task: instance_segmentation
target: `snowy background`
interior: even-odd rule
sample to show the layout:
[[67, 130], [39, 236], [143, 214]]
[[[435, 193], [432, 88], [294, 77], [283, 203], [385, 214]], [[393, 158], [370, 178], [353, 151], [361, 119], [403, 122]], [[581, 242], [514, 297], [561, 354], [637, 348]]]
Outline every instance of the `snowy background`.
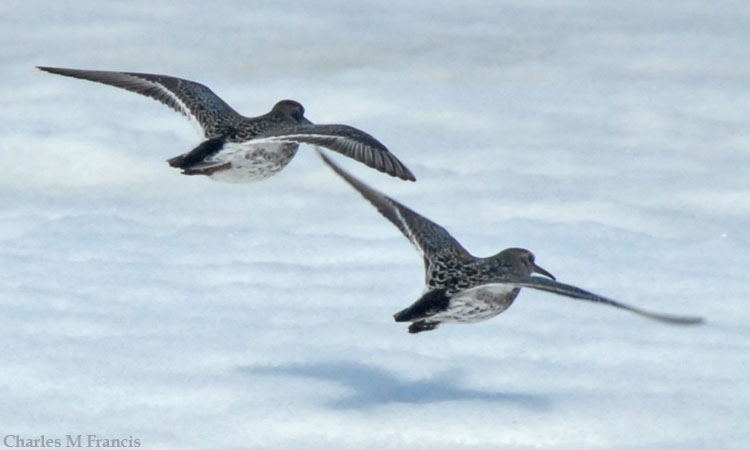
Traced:
[[[93, 433], [102, 437], [139, 438], [145, 449], [675, 449], [745, 449], [750, 438], [750, 238], [750, 5], [743, 1], [478, 1], [350, 2], [227, 2], [208, 7], [199, 2], [5, 1], [0, 6], [0, 321], [0, 433], [30, 437]], [[423, 263], [406, 239], [305, 147], [281, 174], [257, 184], [229, 185], [181, 175], [163, 160], [194, 148], [200, 137], [185, 119], [152, 100], [119, 89], [36, 71], [35, 65], [164, 73], [204, 82], [240, 112], [257, 116], [285, 97], [302, 102], [312, 122], [355, 125], [379, 138], [417, 175], [417, 184], [395, 180], [342, 157], [335, 159], [358, 177], [446, 227], [473, 253], [482, 257], [511, 246], [528, 247], [558, 279], [647, 309], [706, 316], [706, 326], [682, 328], [660, 325], [611, 308], [524, 289], [513, 308], [489, 322], [411, 335], [390, 316], [417, 299], [423, 288]]]

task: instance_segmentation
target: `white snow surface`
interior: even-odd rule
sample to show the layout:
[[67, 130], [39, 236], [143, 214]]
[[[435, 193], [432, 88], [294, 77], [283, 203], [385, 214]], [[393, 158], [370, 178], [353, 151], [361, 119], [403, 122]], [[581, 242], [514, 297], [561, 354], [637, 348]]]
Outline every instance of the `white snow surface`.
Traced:
[[[0, 2], [0, 199], [0, 433], [28, 439], [93, 434], [101, 438], [136, 438], [145, 449], [628, 449], [636, 450], [746, 449], [750, 438], [750, 177], [750, 4], [744, 1], [460, 1], [179, 2], [19, 1]], [[664, 326], [612, 308], [525, 289], [511, 308], [491, 321], [411, 335], [391, 316], [418, 298], [423, 288], [423, 262], [407, 240], [305, 146], [280, 174], [257, 184], [233, 185], [182, 175], [163, 161], [193, 148], [201, 139], [184, 118], [152, 100], [119, 89], [37, 71], [36, 65], [170, 74], [203, 82], [244, 115], [263, 114], [284, 97], [302, 102], [312, 122], [355, 125], [380, 139], [417, 175], [416, 184], [394, 179], [336, 154], [336, 160], [356, 176], [447, 228], [470, 252], [483, 257], [507, 247], [527, 247], [557, 279], [646, 309], [705, 316], [701, 327]]]

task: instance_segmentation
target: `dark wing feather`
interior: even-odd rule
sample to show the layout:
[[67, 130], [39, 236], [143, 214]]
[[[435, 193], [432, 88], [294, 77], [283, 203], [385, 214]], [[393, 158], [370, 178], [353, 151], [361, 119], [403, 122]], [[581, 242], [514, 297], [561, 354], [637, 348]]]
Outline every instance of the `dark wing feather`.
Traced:
[[506, 283], [521, 287], [526, 287], [541, 290], [577, 299], [590, 301], [604, 304], [623, 309], [649, 319], [671, 324], [684, 325], [691, 325], [704, 323], [701, 317], [673, 315], [651, 312], [615, 301], [584, 290], [577, 287], [552, 280], [538, 277], [529, 277], [524, 279], [510, 281]]
[[290, 141], [320, 146], [332, 150], [359, 161], [375, 169], [395, 177], [410, 181], [415, 181], [415, 177], [408, 168], [395, 157], [385, 146], [372, 136], [365, 132], [353, 127], [345, 125], [314, 125], [310, 124], [273, 131], [254, 139], [260, 141], [266, 140], [273, 141]]
[[429, 268], [429, 260], [439, 256], [448, 258], [463, 259], [472, 257], [444, 228], [390, 198], [371, 188], [345, 171], [319, 151], [318, 153], [326, 164], [360, 193], [366, 199], [386, 218], [396, 226], [412, 243], [422, 255], [425, 261], [425, 266]]
[[205, 137], [218, 137], [223, 131], [224, 125], [241, 121], [243, 117], [234, 110], [207, 87], [199, 83], [179, 78], [156, 74], [104, 71], [43, 67], [37, 68], [50, 73], [92, 81], [125, 89], [155, 99], [195, 121], [203, 128]]

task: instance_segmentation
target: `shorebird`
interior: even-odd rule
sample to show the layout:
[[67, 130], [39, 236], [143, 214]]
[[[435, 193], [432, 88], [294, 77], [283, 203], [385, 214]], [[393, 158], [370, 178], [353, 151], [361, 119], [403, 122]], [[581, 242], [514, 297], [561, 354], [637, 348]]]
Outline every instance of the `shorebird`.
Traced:
[[[396, 322], [411, 322], [408, 329], [411, 334], [435, 329], [442, 323], [472, 323], [487, 320], [505, 311], [513, 302], [523, 286], [578, 299], [601, 303], [632, 312], [646, 318], [666, 323], [684, 325], [703, 323], [703, 318], [654, 313], [609, 299], [574, 286], [558, 282], [552, 274], [536, 264], [534, 255], [528, 250], [520, 248], [508, 248], [492, 256], [484, 258], [475, 257], [466, 250], [442, 227], [387, 196], [371, 188], [345, 171], [319, 151], [320, 156], [327, 165], [353, 187], [406, 236], [423, 256], [426, 274], [426, 287], [421, 297], [410, 306], [394, 315]], [[535, 273], [543, 276], [531, 276]]]
[[205, 175], [217, 181], [243, 183], [261, 180], [274, 175], [289, 163], [302, 143], [324, 147], [343, 154], [387, 174], [406, 180], [415, 181], [414, 175], [382, 144], [369, 134], [348, 125], [315, 125], [304, 117], [304, 106], [293, 100], [281, 100], [266, 114], [255, 117], [246, 117], [238, 113], [207, 87], [199, 83], [170, 76], [156, 74], [41, 67], [37, 69], [55, 74], [92, 81], [121, 88], [153, 98], [189, 118], [200, 126], [206, 139], [191, 151], [167, 160], [172, 167], [179, 168], [185, 175]]

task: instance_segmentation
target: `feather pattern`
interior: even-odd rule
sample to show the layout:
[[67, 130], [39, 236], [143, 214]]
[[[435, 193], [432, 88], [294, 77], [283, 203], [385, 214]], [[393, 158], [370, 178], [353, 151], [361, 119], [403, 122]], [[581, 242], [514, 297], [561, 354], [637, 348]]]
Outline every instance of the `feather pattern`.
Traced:
[[420, 215], [396, 201], [371, 188], [342, 169], [321, 152], [318, 152], [323, 161], [335, 172], [343, 178], [351, 185], [366, 199], [387, 219], [397, 227], [410, 241], [424, 258], [426, 267], [428, 267], [432, 259], [443, 256], [450, 259], [462, 260], [472, 257], [444, 228]]
[[402, 179], [414, 181], [415, 177], [385, 146], [372, 136], [356, 128], [345, 125], [319, 125], [310, 124], [289, 128], [285, 128], [266, 133], [255, 139], [259, 142], [268, 141], [288, 141], [319, 146], [332, 150], [359, 161], [375, 169], [395, 176]]
[[[343, 154], [389, 175], [414, 182], [415, 176], [379, 141], [365, 132], [346, 125], [317, 125], [304, 118], [304, 106], [292, 100], [283, 100], [277, 103], [270, 112], [256, 117], [245, 117], [234, 110], [205, 85], [177, 77], [146, 73], [72, 69], [41, 66], [38, 69], [51, 73], [100, 83], [120, 88], [155, 99], [187, 117], [200, 126], [206, 140], [191, 151], [168, 160], [169, 164], [180, 169], [186, 175], [207, 175], [219, 181], [234, 182], [250, 182], [266, 178], [283, 169], [295, 155], [300, 143], [324, 147]], [[237, 158], [236, 151], [241, 147], [246, 153]], [[223, 145], [228, 143], [244, 144], [240, 147]], [[230, 150], [234, 153], [226, 157], [222, 152]], [[249, 164], [250, 159], [257, 164]]]
[[221, 136], [228, 126], [242, 124], [243, 117], [233, 109], [205, 85], [184, 79], [163, 75], [144, 73], [86, 70], [44, 67], [38, 69], [51, 73], [100, 83], [120, 88], [155, 99], [199, 124], [203, 131], [206, 138]]
[[[576, 299], [600, 303], [631, 312], [646, 318], [664, 323], [679, 325], [690, 325], [702, 323], [703, 319], [699, 317], [671, 315], [647, 311], [584, 290], [575, 286], [557, 282], [551, 274], [535, 264], [533, 254], [527, 250], [518, 248], [506, 249], [491, 257], [478, 258], [468, 253], [445, 229], [394, 200], [371, 188], [339, 167], [320, 151], [319, 153], [324, 162], [354, 188], [407, 237], [423, 256], [426, 272], [426, 288], [421, 298], [405, 309], [395, 314], [394, 319], [399, 322], [412, 322], [408, 332], [417, 333], [434, 329], [441, 323], [471, 323], [489, 319], [505, 311], [513, 302], [523, 286]], [[549, 278], [531, 276], [532, 273], [538, 273]]]

